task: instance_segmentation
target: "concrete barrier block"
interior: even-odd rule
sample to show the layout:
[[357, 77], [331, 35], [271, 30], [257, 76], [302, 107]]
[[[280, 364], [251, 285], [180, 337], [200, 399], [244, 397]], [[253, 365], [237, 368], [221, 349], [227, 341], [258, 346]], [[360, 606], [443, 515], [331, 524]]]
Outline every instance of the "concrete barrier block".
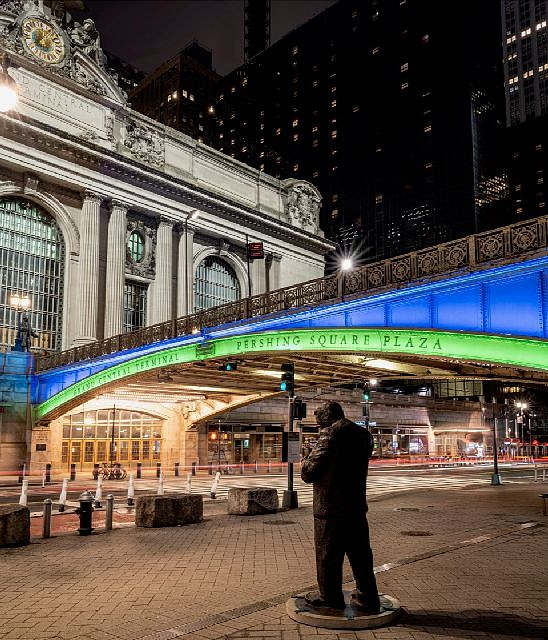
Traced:
[[277, 490], [273, 488], [231, 488], [228, 492], [228, 514], [237, 515], [254, 515], [277, 512], [279, 504]]
[[0, 505], [0, 547], [19, 546], [30, 544], [30, 511], [28, 507], [20, 505]]
[[137, 527], [160, 527], [175, 526], [195, 523], [203, 521], [203, 499], [202, 495], [180, 494], [166, 494], [162, 495], [147, 495], [136, 497], [135, 523]]

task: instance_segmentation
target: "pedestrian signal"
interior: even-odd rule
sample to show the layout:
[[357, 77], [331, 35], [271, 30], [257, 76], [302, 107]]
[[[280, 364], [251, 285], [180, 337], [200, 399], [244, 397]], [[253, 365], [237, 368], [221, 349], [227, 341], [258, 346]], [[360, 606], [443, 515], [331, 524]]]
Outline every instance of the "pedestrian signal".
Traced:
[[282, 363], [281, 368], [282, 374], [280, 384], [280, 390], [288, 392], [288, 394], [292, 394], [294, 390], [294, 363]]
[[233, 371], [237, 369], [237, 362], [231, 361], [229, 361], [219, 366], [218, 369], [220, 371]]
[[303, 400], [299, 399], [295, 399], [293, 406], [293, 418], [296, 420], [300, 420], [306, 418], [307, 414], [307, 405]]

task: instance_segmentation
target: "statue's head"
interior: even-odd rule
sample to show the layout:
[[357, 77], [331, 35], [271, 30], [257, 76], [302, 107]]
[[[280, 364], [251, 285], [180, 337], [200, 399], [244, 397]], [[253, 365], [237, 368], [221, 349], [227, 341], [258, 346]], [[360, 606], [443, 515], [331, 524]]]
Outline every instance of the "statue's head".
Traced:
[[328, 401], [315, 410], [316, 422], [321, 427], [329, 426], [335, 422], [345, 417], [343, 409], [339, 403], [334, 401]]

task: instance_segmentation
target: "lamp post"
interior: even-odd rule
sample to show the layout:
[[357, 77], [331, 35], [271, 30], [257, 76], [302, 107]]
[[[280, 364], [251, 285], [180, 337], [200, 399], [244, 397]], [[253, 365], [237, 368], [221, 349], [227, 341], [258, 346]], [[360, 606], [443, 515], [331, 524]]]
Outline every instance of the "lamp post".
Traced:
[[18, 99], [18, 94], [17, 85], [14, 79], [7, 73], [10, 65], [8, 56], [4, 52], [0, 54], [0, 112], [4, 113], [13, 109], [17, 105]]
[[492, 398], [492, 409], [493, 431], [493, 471], [491, 483], [494, 486], [503, 484], [500, 476], [498, 466], [498, 448], [497, 435], [496, 402], [496, 398]]
[[21, 294], [15, 293], [10, 296], [9, 302], [11, 307], [15, 309], [17, 314], [17, 332], [15, 342], [11, 350], [21, 352], [29, 350], [27, 342], [31, 333], [29, 321], [27, 313], [31, 306], [31, 298], [26, 294]]
[[354, 265], [352, 257], [346, 257], [341, 259], [339, 266], [339, 275], [341, 282], [341, 300], [344, 301], [345, 292], [346, 284], [346, 272], [351, 271]]

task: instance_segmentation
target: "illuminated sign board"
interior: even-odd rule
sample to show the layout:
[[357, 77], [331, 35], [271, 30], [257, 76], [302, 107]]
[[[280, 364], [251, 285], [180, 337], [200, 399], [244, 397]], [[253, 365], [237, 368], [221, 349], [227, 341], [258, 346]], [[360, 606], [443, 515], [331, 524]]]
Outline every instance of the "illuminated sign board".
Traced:
[[349, 352], [381, 354], [402, 354], [457, 359], [481, 363], [493, 363], [548, 371], [548, 341], [531, 338], [517, 338], [494, 335], [429, 330], [324, 328], [314, 329], [273, 331], [208, 340], [206, 350], [199, 344], [172, 346], [156, 353], [136, 357], [132, 360], [109, 367], [75, 383], [56, 394], [37, 407], [37, 419], [42, 418], [57, 408], [83, 394], [134, 375], [158, 368], [208, 359], [254, 353], [284, 351], [311, 352]]

